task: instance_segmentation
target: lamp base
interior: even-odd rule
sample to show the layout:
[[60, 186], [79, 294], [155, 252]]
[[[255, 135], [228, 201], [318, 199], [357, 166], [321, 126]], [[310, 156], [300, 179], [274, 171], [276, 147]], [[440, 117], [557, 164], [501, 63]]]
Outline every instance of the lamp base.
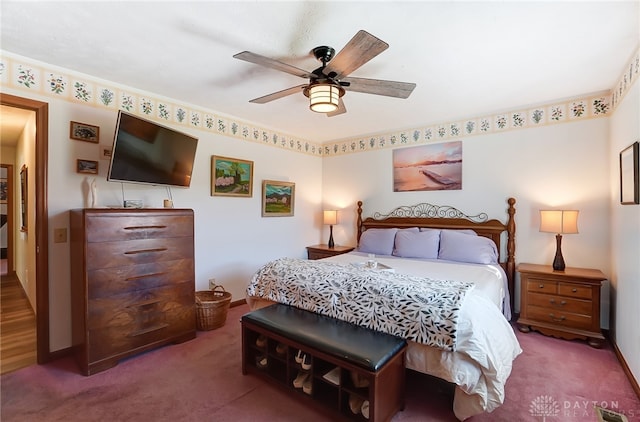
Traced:
[[561, 246], [562, 235], [557, 233], [556, 238], [556, 251], [553, 263], [553, 270], [556, 271], [564, 271], [565, 269], [565, 263], [562, 255]]
[[334, 243], [332, 229], [332, 225], [330, 225], [330, 235], [328, 243], [328, 247], [330, 248], [334, 248], [335, 244]]

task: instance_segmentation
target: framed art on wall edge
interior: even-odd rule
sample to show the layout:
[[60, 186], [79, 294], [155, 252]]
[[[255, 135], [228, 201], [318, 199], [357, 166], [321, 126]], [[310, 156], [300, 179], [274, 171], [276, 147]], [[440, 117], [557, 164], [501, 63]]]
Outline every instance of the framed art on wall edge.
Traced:
[[621, 151], [619, 159], [620, 163], [620, 203], [624, 205], [633, 204], [640, 204], [639, 157], [639, 153], [640, 143], [637, 141]]
[[294, 216], [295, 192], [295, 183], [267, 180], [263, 180], [262, 189], [262, 217]]

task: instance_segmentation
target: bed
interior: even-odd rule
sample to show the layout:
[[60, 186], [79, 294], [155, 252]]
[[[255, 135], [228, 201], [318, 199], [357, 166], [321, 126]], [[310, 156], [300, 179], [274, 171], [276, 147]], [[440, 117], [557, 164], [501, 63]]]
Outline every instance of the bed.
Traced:
[[[358, 247], [355, 251], [317, 261], [299, 260], [284, 258], [268, 263], [256, 272], [247, 289], [247, 301], [252, 309], [279, 302], [335, 317], [406, 338], [409, 342], [406, 363], [407, 368], [443, 379], [456, 385], [454, 397], [453, 412], [460, 421], [475, 415], [494, 410], [504, 402], [504, 387], [511, 370], [513, 360], [522, 352], [510, 324], [515, 270], [515, 199], [509, 197], [506, 223], [488, 217], [485, 213], [469, 216], [452, 207], [423, 204], [397, 208], [386, 214], [375, 213], [363, 219], [362, 201], [358, 202], [357, 233]], [[376, 268], [370, 268], [369, 260], [376, 262]]]

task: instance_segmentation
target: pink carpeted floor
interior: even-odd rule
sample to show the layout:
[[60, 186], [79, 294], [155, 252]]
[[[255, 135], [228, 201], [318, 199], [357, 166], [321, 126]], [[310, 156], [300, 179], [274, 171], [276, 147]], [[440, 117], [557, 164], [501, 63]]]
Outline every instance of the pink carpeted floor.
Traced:
[[[198, 333], [197, 339], [182, 344], [167, 346], [123, 361], [116, 367], [89, 377], [81, 376], [73, 360], [67, 358], [45, 365], [35, 365], [0, 377], [1, 421], [199, 421], [332, 421], [330, 417], [309, 407], [254, 376], [241, 374], [241, 343], [239, 319], [249, 308], [245, 305], [230, 309], [226, 325], [220, 329]], [[594, 402], [627, 415], [630, 421], [640, 421], [640, 401], [625, 376], [610, 346], [598, 350], [578, 341], [572, 342], [550, 338], [534, 333], [524, 334], [516, 332], [524, 353], [515, 360], [513, 372], [507, 383], [505, 404], [492, 413], [474, 417], [469, 421], [596, 421]], [[449, 384], [409, 371], [407, 379], [406, 409], [394, 416], [393, 421], [456, 421], [451, 410], [453, 389]]]

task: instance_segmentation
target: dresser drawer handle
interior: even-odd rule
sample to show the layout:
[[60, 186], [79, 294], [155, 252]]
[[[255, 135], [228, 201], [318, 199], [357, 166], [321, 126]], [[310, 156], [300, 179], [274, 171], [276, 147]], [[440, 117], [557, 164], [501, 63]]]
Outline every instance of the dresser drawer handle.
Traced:
[[574, 293], [575, 293], [579, 290], [577, 288], [573, 288], [572, 291]]
[[153, 249], [147, 249], [132, 251], [127, 251], [123, 253], [127, 255], [144, 253], [160, 252], [165, 251], [168, 249], [166, 248], [155, 248]]
[[[567, 302], [564, 300], [563, 299], [560, 303], [561, 307], [562, 306], [566, 305]], [[550, 299], [550, 303], [552, 304], [556, 304], [556, 303], [555, 299], [551, 298], [553, 299]]]
[[134, 337], [142, 335], [151, 332], [155, 331], [160, 330], [169, 326], [169, 324], [163, 323], [154, 326], [138, 330], [133, 332], [129, 334], [129, 337]]
[[553, 321], [557, 322], [561, 322], [565, 320], [566, 318], [565, 316], [555, 317], [555, 316], [552, 312], [549, 316]]
[[539, 284], [539, 288], [542, 289], [544, 288], [544, 284]]
[[150, 277], [160, 276], [168, 273], [164, 272], [160, 272], [158, 273], [153, 273], [136, 276], [129, 277], [125, 278], [125, 281], [130, 281], [137, 280], [149, 277]]
[[157, 229], [164, 229], [168, 227], [165, 225], [152, 225], [150, 226], [134, 226], [124, 227], [124, 230], [138, 230]]
[[147, 307], [150, 305], [155, 305], [161, 302], [161, 300], [156, 298], [151, 298], [145, 300], [127, 305], [127, 308], [134, 308]]

